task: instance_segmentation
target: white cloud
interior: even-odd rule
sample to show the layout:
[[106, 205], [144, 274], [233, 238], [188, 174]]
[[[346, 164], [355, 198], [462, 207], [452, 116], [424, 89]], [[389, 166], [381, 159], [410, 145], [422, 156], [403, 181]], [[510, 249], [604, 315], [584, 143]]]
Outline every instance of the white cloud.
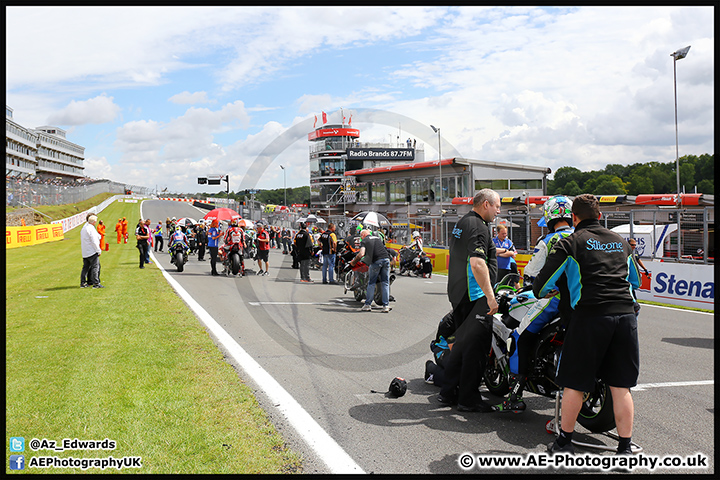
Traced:
[[187, 91], [182, 92], [182, 93], [174, 95], [167, 100], [171, 102], [177, 104], [199, 104], [210, 103], [206, 92], [202, 91], [191, 93]]
[[53, 125], [65, 125], [70, 126], [77, 125], [110, 123], [115, 120], [121, 111], [121, 107], [114, 103], [113, 98], [103, 95], [84, 101], [72, 101], [62, 110], [50, 115], [48, 122]]
[[[115, 153], [93, 145], [90, 129], [78, 129], [88, 140], [69, 139], [87, 147], [88, 157], [105, 159], [119, 177], [137, 172], [134, 182], [163, 183], [160, 178], [176, 178], [178, 188], [196, 188], [195, 174], [229, 171], [240, 179], [256, 156], [290, 125], [324, 111], [339, 120], [339, 109], [374, 108], [396, 112], [428, 126], [423, 139], [427, 158], [435, 158], [437, 143], [428, 125], [440, 125], [444, 140], [465, 157], [559, 167], [568, 164], [596, 169], [608, 164], [674, 159], [674, 123], [671, 51], [692, 44], [688, 58], [678, 62], [678, 111], [681, 147], [689, 153], [714, 153], [714, 30], [712, 7], [449, 8], [389, 7], [334, 8], [314, 7], [207, 7], [7, 7], [6, 95], [19, 123], [71, 125], [96, 124], [116, 120], [121, 111], [128, 120], [116, 131]], [[287, 180], [307, 183], [307, 141], [300, 140], [278, 155], [278, 161], [288, 165]], [[365, 125], [361, 138], [379, 140], [395, 138], [397, 128]], [[282, 182], [282, 170], [270, 166], [258, 182], [276, 186]], [[198, 108], [213, 103], [220, 98], [221, 108]], [[319, 57], [328, 63], [318, 66]]]

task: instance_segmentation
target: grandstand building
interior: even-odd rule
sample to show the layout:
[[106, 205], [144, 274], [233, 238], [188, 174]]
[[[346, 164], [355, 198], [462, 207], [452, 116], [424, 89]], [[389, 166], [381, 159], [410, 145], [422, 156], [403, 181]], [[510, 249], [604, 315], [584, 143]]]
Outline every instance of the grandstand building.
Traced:
[[53, 126], [42, 126], [31, 129], [23, 126], [14, 121], [12, 108], [6, 105], [6, 177], [16, 177], [26, 179], [38, 179], [42, 181], [50, 179], [59, 179], [66, 182], [84, 178], [84, 147], [68, 141], [64, 130]]

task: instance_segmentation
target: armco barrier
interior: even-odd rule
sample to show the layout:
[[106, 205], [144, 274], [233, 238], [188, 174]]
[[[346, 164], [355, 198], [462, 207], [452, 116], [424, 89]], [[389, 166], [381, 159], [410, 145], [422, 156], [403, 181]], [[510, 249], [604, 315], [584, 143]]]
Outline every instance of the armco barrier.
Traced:
[[47, 224], [45, 225], [13, 227], [12, 226], [6, 227], [6, 249], [40, 244], [64, 239], [64, 233], [61, 224]]

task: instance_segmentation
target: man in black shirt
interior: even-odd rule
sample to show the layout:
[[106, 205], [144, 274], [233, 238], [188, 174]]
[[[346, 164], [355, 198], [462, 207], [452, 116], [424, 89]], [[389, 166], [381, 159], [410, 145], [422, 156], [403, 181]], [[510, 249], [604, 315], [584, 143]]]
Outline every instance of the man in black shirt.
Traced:
[[452, 305], [456, 328], [454, 345], [436, 382], [442, 385], [439, 402], [450, 405], [456, 403], [459, 411], [492, 411], [491, 406], [483, 401], [478, 391], [481, 381], [487, 356], [490, 350], [492, 330], [492, 317], [498, 308], [493, 289], [497, 270], [496, 250], [489, 225], [500, 212], [500, 197], [494, 190], [482, 189], [473, 197], [473, 209], [456, 224], [450, 239], [448, 282], [448, 297]]
[[381, 238], [373, 235], [370, 230], [362, 230], [360, 234], [362, 239], [360, 249], [357, 255], [349, 264], [353, 267], [361, 258], [368, 266], [368, 282], [365, 303], [360, 311], [372, 311], [371, 303], [374, 299], [376, 284], [379, 279], [381, 291], [382, 313], [389, 313], [391, 309], [389, 306], [389, 281], [390, 257], [384, 244]]

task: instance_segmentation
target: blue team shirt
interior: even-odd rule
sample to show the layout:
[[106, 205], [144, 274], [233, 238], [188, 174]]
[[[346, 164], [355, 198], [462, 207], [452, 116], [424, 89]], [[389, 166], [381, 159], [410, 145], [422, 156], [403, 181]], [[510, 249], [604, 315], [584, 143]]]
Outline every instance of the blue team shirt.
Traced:
[[[510, 265], [514, 262], [514, 258], [510, 257], [503, 257], [497, 254], [497, 265], [498, 269], [508, 270], [511, 269]], [[503, 242], [499, 241], [498, 237], [494, 237], [493, 241], [497, 249], [498, 248], [502, 248], [510, 250], [514, 250], [514, 245], [508, 236]]]
[[213, 239], [212, 237], [217, 235], [220, 231], [219, 229], [215, 227], [211, 227], [208, 231], [208, 247], [219, 247], [219, 241], [220, 237], [216, 238], [218, 239]]

